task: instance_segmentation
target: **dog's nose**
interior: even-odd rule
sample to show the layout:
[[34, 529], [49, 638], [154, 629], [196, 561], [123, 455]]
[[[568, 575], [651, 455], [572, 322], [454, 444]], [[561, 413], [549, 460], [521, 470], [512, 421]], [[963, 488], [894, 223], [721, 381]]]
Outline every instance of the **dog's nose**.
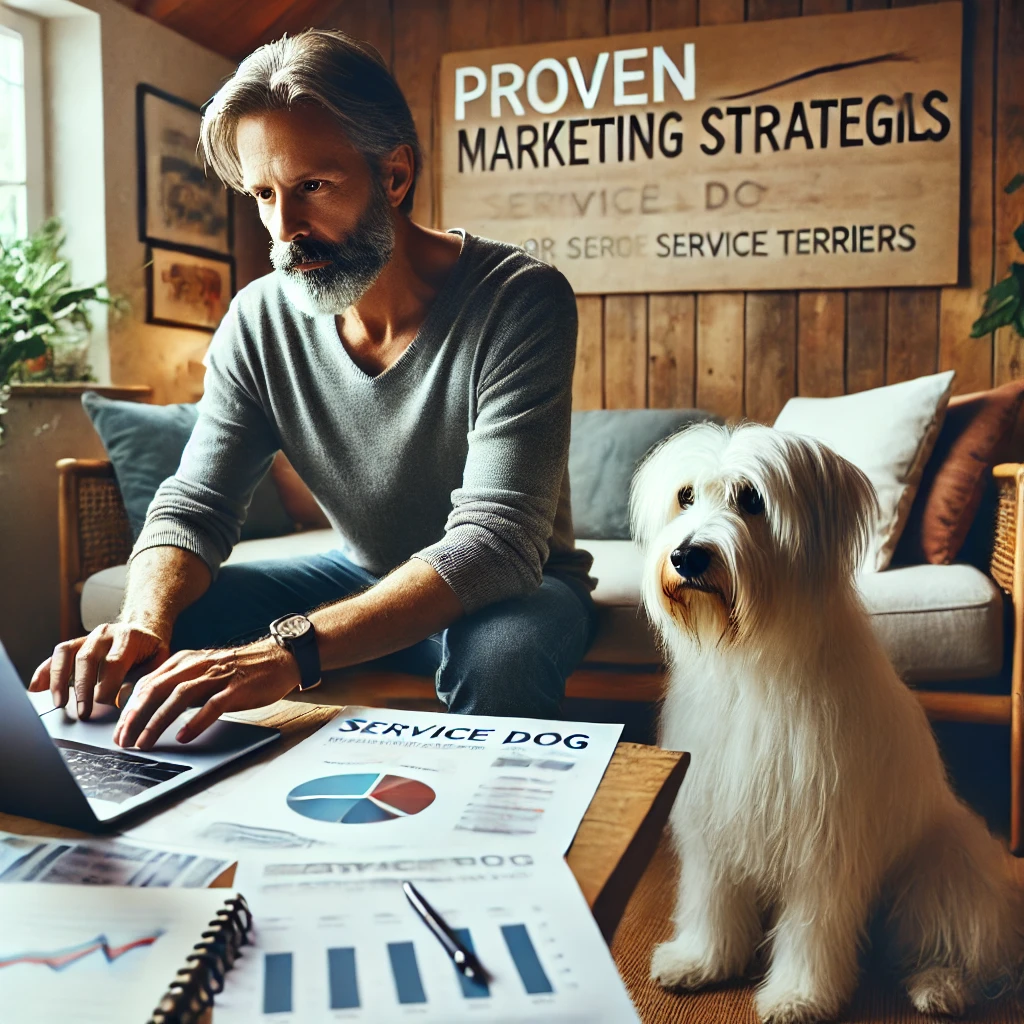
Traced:
[[706, 571], [711, 561], [711, 550], [698, 546], [681, 546], [671, 552], [670, 559], [671, 563], [681, 577], [688, 578], [698, 577]]

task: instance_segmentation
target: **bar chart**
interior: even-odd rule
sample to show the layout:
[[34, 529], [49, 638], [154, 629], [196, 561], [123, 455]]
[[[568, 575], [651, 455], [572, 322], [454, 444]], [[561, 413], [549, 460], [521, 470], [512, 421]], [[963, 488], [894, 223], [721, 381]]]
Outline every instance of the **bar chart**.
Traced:
[[328, 948], [327, 955], [329, 986], [329, 1004], [331, 1009], [352, 1009], [360, 1006], [359, 991], [356, 972], [356, 950], [352, 947]]
[[264, 1014], [291, 1013], [293, 1005], [292, 974], [293, 966], [293, 955], [289, 953], [265, 954], [264, 961], [263, 1010]]
[[[583, 895], [564, 859], [556, 855], [539, 859], [531, 850], [517, 845], [502, 853], [442, 849], [345, 858], [308, 852], [242, 862], [236, 884], [245, 893], [254, 917], [254, 935], [217, 998], [216, 1024], [557, 1024], [640, 1024]], [[463, 944], [475, 953], [486, 973], [470, 980], [457, 970], [446, 949], [406, 899], [403, 882], [411, 881]], [[380, 781], [371, 779], [345, 784], [352, 792], [336, 796], [359, 798]], [[328, 789], [320, 785], [308, 794], [320, 801]]]
[[388, 952], [395, 983], [396, 993], [399, 1003], [403, 1005], [427, 1003], [427, 999], [420, 975], [414, 944], [410, 942], [388, 943]]
[[[424, 946], [429, 953], [437, 953], [431, 938], [385, 943], [395, 1002], [400, 1006], [424, 1005], [429, 1002], [417, 954], [417, 945]], [[506, 950], [514, 966], [523, 995], [551, 995], [556, 991], [542, 963], [527, 926], [523, 922], [498, 926]], [[354, 946], [327, 947], [323, 966], [327, 976], [326, 990], [329, 1010], [349, 1010], [361, 1008], [358, 949]], [[269, 1016], [295, 1013], [295, 984], [296, 954], [292, 952], [275, 952], [263, 954], [262, 1013]], [[436, 986], [458, 987], [464, 999], [471, 1000], [491, 998], [489, 983], [467, 978], [448, 963], [444, 978], [431, 977]], [[476, 951], [472, 930], [466, 928], [454, 929], [459, 938], [469, 949]], [[375, 970], [372, 984], [380, 985]]]

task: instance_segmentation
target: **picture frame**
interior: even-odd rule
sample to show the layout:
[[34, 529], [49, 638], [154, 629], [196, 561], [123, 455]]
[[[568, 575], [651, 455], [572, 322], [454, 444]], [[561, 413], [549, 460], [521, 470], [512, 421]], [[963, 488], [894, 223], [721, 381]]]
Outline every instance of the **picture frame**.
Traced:
[[214, 331], [226, 313], [235, 289], [235, 263], [234, 258], [198, 252], [188, 247], [171, 247], [150, 245], [147, 249], [146, 268], [147, 272], [146, 287], [147, 296], [146, 323], [187, 328], [210, 332]]
[[138, 189], [138, 225], [140, 242], [189, 249], [199, 254], [231, 255], [233, 248], [233, 204], [231, 191], [215, 178], [209, 177], [197, 153], [201, 120], [200, 108], [191, 102], [144, 83], [136, 86]]

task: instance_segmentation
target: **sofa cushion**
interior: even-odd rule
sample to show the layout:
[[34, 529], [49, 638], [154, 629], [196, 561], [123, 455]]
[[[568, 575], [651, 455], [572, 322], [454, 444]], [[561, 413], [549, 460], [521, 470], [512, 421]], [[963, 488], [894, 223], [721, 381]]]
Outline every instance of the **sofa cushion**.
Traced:
[[949, 371], [870, 390], [831, 398], [790, 398], [775, 422], [775, 428], [817, 438], [862, 470], [873, 484], [878, 498], [879, 511], [864, 563], [865, 569], [880, 571], [888, 567], [908, 516], [927, 460], [935, 444], [947, 406], [954, 373]]
[[973, 566], [963, 564], [943, 565], [926, 564], [895, 568], [879, 573], [863, 573], [859, 580], [861, 593], [877, 633], [900, 675], [909, 682], [935, 682], [983, 678], [1000, 672], [1003, 659], [1003, 593], [990, 577]]
[[629, 538], [628, 509], [629, 488], [636, 465], [653, 445], [687, 425], [709, 419], [720, 420], [708, 413], [697, 410], [668, 409], [583, 410], [573, 413], [569, 457], [569, 472], [574, 526], [576, 537], [625, 540]]
[[[1003, 662], [1003, 594], [991, 579], [973, 566], [957, 564], [947, 566], [919, 565], [865, 573], [858, 578], [859, 589], [877, 634], [900, 675], [909, 682], [934, 682], [981, 679], [999, 673]], [[660, 659], [640, 604], [641, 553], [631, 542], [580, 540], [580, 544], [595, 556], [591, 572], [599, 582], [593, 595], [601, 613], [601, 631], [586, 660], [591, 663], [649, 664]]]
[[[195, 404], [175, 404], [163, 406], [109, 399], [88, 390], [82, 396], [82, 403], [107, 452], [114, 469], [134, 538], [139, 537], [150, 504], [160, 484], [177, 471], [183, 451], [198, 417]], [[268, 473], [255, 488], [241, 532], [241, 540], [276, 536], [292, 532], [294, 524], [283, 506], [274, 483]]]
[[[876, 631], [897, 669], [910, 683], [983, 678], [997, 674], [1002, 666], [1003, 595], [990, 578], [971, 566], [959, 564], [948, 566], [922, 565], [864, 574], [860, 579], [860, 590]], [[595, 557], [592, 573], [598, 581], [594, 596], [600, 615], [600, 632], [586, 659], [589, 664], [652, 665], [661, 661], [656, 643], [640, 603], [641, 554], [631, 541], [585, 540], [579, 543]], [[334, 530], [318, 530], [238, 543], [227, 564], [319, 553], [339, 546], [342, 540]], [[103, 569], [85, 582], [80, 609], [84, 626], [89, 630], [117, 615], [123, 594], [126, 566]]]
[[991, 482], [991, 467], [1010, 456], [1009, 445], [1024, 398], [1024, 380], [1018, 380], [994, 389], [952, 398], [934, 450], [927, 464], [902, 537], [893, 560], [902, 564], [949, 564], [959, 555], [978, 513], [986, 488]]
[[598, 580], [593, 595], [599, 614], [599, 632], [585, 659], [587, 663], [596, 664], [651, 665], [660, 663], [662, 659], [645, 611], [640, 605], [639, 583], [643, 557], [631, 540], [587, 540], [579, 541], [580, 546], [590, 552], [595, 560], [590, 574]]

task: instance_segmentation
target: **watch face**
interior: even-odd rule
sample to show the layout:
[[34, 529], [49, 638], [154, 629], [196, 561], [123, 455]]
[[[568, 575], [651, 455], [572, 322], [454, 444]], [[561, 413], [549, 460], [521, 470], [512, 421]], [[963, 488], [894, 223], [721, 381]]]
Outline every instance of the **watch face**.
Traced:
[[277, 621], [274, 626], [281, 639], [290, 640], [298, 639], [307, 633], [311, 627], [309, 620], [304, 615], [296, 614], [284, 618]]

